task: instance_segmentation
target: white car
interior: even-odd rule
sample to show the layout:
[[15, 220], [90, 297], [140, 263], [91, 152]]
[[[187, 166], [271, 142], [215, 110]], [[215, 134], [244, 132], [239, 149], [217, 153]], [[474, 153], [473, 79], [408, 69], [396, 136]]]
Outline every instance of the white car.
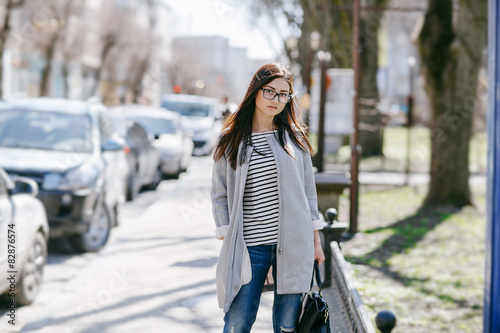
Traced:
[[47, 259], [47, 244], [49, 233], [49, 227], [45, 210], [43, 205], [36, 197], [38, 190], [38, 186], [36, 182], [30, 179], [20, 177], [13, 182], [4, 170], [0, 168], [0, 290], [0, 294], [6, 294], [9, 300], [8, 306], [17, 304], [26, 305], [32, 303], [38, 294], [42, 281], [43, 269]]
[[193, 151], [194, 146], [193, 141], [189, 133], [182, 128], [181, 116], [177, 113], [164, 110], [166, 109], [137, 105], [129, 105], [121, 107], [114, 108], [113, 111], [122, 113], [124, 117], [137, 123], [142, 126], [147, 133], [152, 144], [160, 154], [160, 167], [163, 177], [169, 177], [178, 178], [181, 173], [186, 171], [189, 165]]
[[220, 104], [218, 100], [214, 98], [193, 95], [173, 94], [162, 95], [162, 107], [168, 110], [176, 112], [180, 114], [183, 127], [187, 130], [193, 131], [193, 136], [192, 138], [194, 145], [193, 155], [207, 155], [211, 153], [217, 142], [222, 126], [222, 114]]

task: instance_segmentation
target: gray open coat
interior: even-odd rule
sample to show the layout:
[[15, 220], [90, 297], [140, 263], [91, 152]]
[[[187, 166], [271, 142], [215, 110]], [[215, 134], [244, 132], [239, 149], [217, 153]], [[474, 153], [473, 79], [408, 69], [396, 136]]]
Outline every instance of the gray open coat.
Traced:
[[[294, 158], [287, 154], [275, 137], [271, 135], [267, 139], [275, 158], [278, 172], [279, 214], [277, 253], [277, 268], [276, 287], [279, 294], [303, 293], [309, 291], [314, 261], [314, 238], [313, 231], [323, 227], [323, 223], [320, 219], [317, 207], [317, 197], [310, 153], [304, 153], [291, 142], [290, 138], [286, 135], [287, 147]], [[251, 270], [249, 254], [243, 236], [243, 197], [250, 158], [253, 149], [250, 145], [246, 152], [247, 158], [244, 164], [237, 164], [236, 170], [232, 169], [229, 163], [224, 157], [214, 163], [211, 194], [213, 213], [216, 225], [216, 237], [224, 238], [216, 270], [216, 283], [219, 306], [224, 312], [228, 311], [233, 300], [242, 285], [248, 283], [251, 278]], [[242, 149], [242, 144], [240, 144], [240, 154]]]

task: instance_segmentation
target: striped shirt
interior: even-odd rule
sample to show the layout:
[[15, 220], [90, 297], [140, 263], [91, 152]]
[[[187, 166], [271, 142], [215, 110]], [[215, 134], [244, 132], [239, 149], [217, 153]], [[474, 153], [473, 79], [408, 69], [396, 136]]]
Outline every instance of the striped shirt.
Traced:
[[266, 137], [274, 134], [274, 131], [260, 133], [252, 133], [252, 143], [254, 147], [250, 160], [243, 200], [243, 234], [247, 246], [265, 245], [276, 244], [278, 235], [278, 225], [279, 207], [278, 186], [277, 171], [276, 164], [273, 153], [267, 141]]

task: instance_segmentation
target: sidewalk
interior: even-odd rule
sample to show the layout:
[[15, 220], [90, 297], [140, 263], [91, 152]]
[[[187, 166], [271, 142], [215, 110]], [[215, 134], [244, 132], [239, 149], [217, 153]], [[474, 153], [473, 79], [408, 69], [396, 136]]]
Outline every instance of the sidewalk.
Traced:
[[[361, 185], [376, 185], [399, 186], [406, 185], [408, 177], [408, 185], [422, 185], [430, 183], [430, 173], [421, 173], [411, 172], [408, 176], [403, 172], [377, 171], [360, 171], [359, 173], [358, 180]], [[469, 184], [474, 186], [477, 185], [486, 185], [486, 175], [484, 174], [472, 173], [469, 178]], [[326, 173], [344, 174], [350, 179], [350, 170], [341, 170], [326, 166], [325, 174]]]
[[[363, 185], [390, 185], [392, 186], [397, 185], [401, 186], [405, 184], [406, 180], [406, 173], [388, 172], [360, 172], [359, 177], [359, 183]], [[419, 185], [428, 184], [430, 180], [430, 175], [427, 173], [410, 173], [408, 179], [408, 185]], [[469, 179], [470, 185], [486, 185], [486, 175], [472, 174]]]

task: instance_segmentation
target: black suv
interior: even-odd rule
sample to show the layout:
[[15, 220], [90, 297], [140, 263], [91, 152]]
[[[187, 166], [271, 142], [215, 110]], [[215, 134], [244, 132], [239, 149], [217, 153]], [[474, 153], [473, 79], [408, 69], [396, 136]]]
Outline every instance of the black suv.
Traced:
[[44, 204], [49, 221], [51, 238], [68, 237], [75, 249], [82, 252], [97, 251], [106, 245], [112, 226], [117, 224], [117, 207], [124, 199], [125, 178], [128, 170], [123, 143], [116, 138], [106, 114], [106, 107], [101, 104], [78, 102], [59, 99], [34, 98], [0, 103], [0, 165], [12, 176], [28, 177], [36, 181], [40, 189], [38, 197]]

